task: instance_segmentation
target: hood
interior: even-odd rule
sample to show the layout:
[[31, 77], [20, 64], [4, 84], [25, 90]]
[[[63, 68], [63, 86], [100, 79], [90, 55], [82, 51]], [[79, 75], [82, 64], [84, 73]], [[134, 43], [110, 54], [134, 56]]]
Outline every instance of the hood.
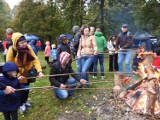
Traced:
[[18, 68], [15, 63], [11, 62], [7, 62], [3, 65], [2, 69], [2, 73], [6, 73], [8, 71], [18, 71]]
[[13, 33], [12, 36], [13, 48], [16, 49], [17, 49], [17, 45], [16, 47], [18, 39], [24, 35], [18, 32], [15, 33]]
[[102, 32], [101, 32], [95, 32], [94, 35], [99, 37], [104, 35], [103, 34]]
[[74, 27], [73, 25], [72, 31], [74, 34], [78, 32], [79, 32], [80, 29], [79, 26], [75, 25]]

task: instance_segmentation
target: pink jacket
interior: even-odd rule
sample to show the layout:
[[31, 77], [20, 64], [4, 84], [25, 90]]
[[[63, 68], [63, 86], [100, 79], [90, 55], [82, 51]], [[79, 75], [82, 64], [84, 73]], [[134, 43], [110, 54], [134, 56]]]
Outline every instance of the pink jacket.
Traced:
[[44, 50], [44, 55], [45, 57], [49, 57], [50, 55], [50, 49], [51, 51], [50, 42], [48, 40], [46, 43], [45, 52]]

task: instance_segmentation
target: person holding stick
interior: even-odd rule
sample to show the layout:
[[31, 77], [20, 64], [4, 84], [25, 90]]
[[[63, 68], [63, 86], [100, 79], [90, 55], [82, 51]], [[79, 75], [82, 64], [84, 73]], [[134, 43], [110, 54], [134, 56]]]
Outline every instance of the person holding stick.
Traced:
[[[61, 99], [65, 99], [74, 94], [74, 90], [73, 90], [71, 89], [77, 87], [76, 86], [77, 81], [81, 83], [82, 84], [86, 84], [86, 80], [80, 78], [78, 74], [74, 74], [70, 75], [74, 78], [69, 78], [68, 72], [69, 73], [74, 73], [73, 69], [72, 68], [70, 63], [69, 62], [71, 58], [70, 59], [70, 54], [67, 52], [61, 52], [59, 58], [59, 60], [53, 64], [52, 64], [50, 72], [50, 75], [63, 74], [67, 73], [65, 74], [67, 75], [61, 76], [62, 75], [56, 76], [50, 76], [49, 80], [50, 80], [51, 85], [57, 87], [53, 89], [53, 91], [57, 97]], [[69, 89], [70, 89], [72, 90], [66, 90], [68, 85], [70, 85]]]

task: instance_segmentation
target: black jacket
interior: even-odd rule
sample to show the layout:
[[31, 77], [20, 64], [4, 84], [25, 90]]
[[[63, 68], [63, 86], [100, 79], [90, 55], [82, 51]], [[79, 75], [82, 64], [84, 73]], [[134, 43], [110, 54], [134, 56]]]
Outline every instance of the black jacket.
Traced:
[[63, 44], [62, 42], [59, 46], [58, 44], [57, 51], [57, 56], [58, 60], [59, 58], [60, 53], [65, 51], [69, 53], [70, 55], [71, 53], [71, 52], [70, 48], [68, 44]]
[[76, 51], [75, 52], [77, 53], [79, 45], [79, 41], [81, 37], [81, 35], [78, 31], [74, 36], [73, 47], [74, 47]]
[[119, 47], [123, 49], [131, 49], [132, 47], [132, 37], [129, 31], [128, 31], [124, 33], [120, 33], [117, 38], [117, 39], [116, 49], [120, 48]]
[[2, 83], [0, 81], [0, 90], [5, 90], [6, 88], [6, 86]]
[[[52, 63], [52, 67], [50, 71], [50, 75], [63, 74], [74, 73], [74, 72], [72, 68], [70, 63], [67, 64], [64, 70], [63, 68], [62, 68], [59, 61], [55, 62], [53, 65]], [[69, 77], [69, 75], [61, 75], [59, 76], [51, 76], [49, 79], [51, 83], [51, 85], [53, 85], [57, 87], [60, 87], [60, 84], [65, 84], [67, 81]], [[76, 74], [71, 74], [72, 77], [78, 81], [80, 81], [80, 77]]]

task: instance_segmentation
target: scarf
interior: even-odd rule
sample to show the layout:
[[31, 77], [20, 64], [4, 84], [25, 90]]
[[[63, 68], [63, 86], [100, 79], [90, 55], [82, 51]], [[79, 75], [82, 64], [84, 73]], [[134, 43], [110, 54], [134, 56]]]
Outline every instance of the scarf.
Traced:
[[26, 54], [26, 61], [29, 62], [33, 61], [34, 59], [34, 58], [30, 53], [28, 47], [26, 48], [17, 48], [17, 52], [19, 53], [18, 56], [18, 62], [23, 63], [24, 57]]
[[70, 54], [67, 52], [61, 52], [60, 57], [60, 63], [62, 68], [65, 68], [67, 63], [69, 63], [70, 59]]

